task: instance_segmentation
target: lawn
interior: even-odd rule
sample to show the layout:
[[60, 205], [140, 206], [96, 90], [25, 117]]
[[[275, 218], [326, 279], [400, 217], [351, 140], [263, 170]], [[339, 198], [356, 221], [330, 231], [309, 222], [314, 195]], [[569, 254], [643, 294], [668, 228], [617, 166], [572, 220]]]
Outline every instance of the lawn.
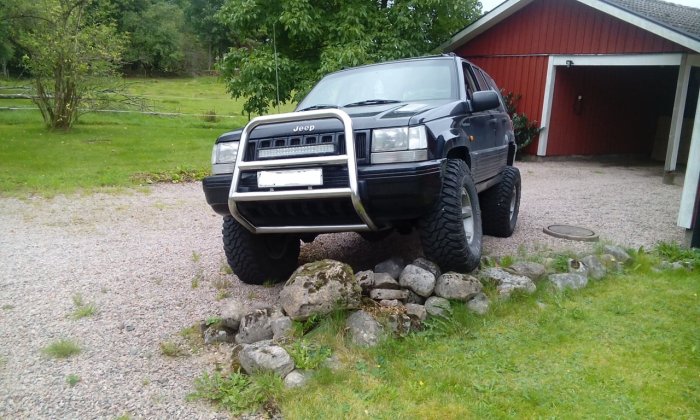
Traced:
[[[143, 99], [143, 110], [160, 112], [194, 114], [181, 116], [146, 115], [137, 113], [92, 113], [84, 115], [69, 133], [45, 130], [39, 111], [34, 110], [0, 111], [0, 194], [24, 196], [28, 194], [50, 195], [80, 191], [89, 191], [104, 187], [129, 187], [157, 178], [178, 180], [189, 177], [201, 177], [210, 167], [211, 148], [216, 137], [226, 131], [246, 125], [247, 116], [241, 116], [242, 100], [232, 100], [225, 90], [223, 83], [212, 77], [188, 79], [127, 79], [124, 83], [129, 93]], [[0, 100], [0, 107], [32, 107], [30, 100]], [[1, 86], [27, 85], [26, 81], [1, 81]], [[216, 114], [217, 118], [206, 118], [202, 114]], [[283, 112], [291, 110], [292, 105], [285, 105]], [[4, 93], [20, 92], [3, 88]]]
[[700, 411], [700, 283], [697, 272], [669, 271], [658, 274], [642, 269], [636, 272], [594, 283], [585, 290], [562, 293], [542, 288], [533, 296], [523, 296], [500, 303], [485, 317], [472, 315], [459, 306], [453, 319], [401, 340], [391, 340], [370, 351], [351, 349], [341, 338], [342, 324], [321, 328], [316, 339], [331, 344], [347, 366], [339, 372], [321, 371], [308, 388], [284, 393], [277, 401], [285, 418], [439, 418], [452, 419], [475, 418], [694, 418]]

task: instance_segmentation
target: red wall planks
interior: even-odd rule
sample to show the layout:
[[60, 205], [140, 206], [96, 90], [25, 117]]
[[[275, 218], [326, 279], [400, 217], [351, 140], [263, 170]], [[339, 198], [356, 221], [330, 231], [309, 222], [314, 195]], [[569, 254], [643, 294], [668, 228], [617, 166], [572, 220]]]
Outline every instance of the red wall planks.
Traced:
[[[613, 54], [685, 52], [686, 48], [573, 0], [537, 0], [456, 50], [457, 54], [469, 59], [487, 71], [504, 90], [521, 94], [522, 98], [517, 110], [526, 114], [532, 119], [540, 121], [547, 68], [548, 56], [552, 54]], [[619, 145], [611, 151], [592, 142], [591, 137], [584, 134], [578, 135], [569, 129], [557, 131], [553, 112], [548, 145], [548, 154], [582, 154], [638, 152], [640, 147], [639, 143]], [[605, 86], [606, 74], [593, 71], [587, 84], [590, 89]], [[555, 102], [571, 92], [559, 93], [561, 70], [556, 77]], [[569, 122], [561, 113], [557, 113], [557, 123], [569, 123], [583, 119], [574, 117]], [[572, 84], [564, 75], [560, 89], [567, 89], [565, 83]], [[599, 121], [594, 124], [601, 127], [599, 133], [606, 131], [606, 126]], [[568, 104], [562, 109], [571, 110], [572, 105]], [[573, 71], [571, 75], [586, 76]], [[535, 153], [534, 144], [528, 152]], [[597, 141], [605, 137], [596, 136]], [[554, 103], [554, 109], [561, 104]], [[615, 131], [611, 126], [607, 131]], [[560, 143], [569, 145], [564, 148]]]

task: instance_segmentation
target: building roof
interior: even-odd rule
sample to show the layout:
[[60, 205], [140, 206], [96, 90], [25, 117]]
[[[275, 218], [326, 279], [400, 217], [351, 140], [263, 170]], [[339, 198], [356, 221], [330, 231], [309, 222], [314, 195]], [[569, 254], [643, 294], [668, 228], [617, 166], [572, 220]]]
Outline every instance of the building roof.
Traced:
[[[572, 0], [589, 6], [676, 43], [696, 52], [700, 52], [700, 9], [657, 0]], [[442, 51], [452, 51], [519, 11], [535, 0], [506, 0], [491, 11], [485, 14], [457, 33], [441, 47]]]
[[658, 0], [604, 0], [605, 2], [635, 14], [646, 19], [686, 35], [696, 40], [700, 40], [700, 9], [696, 8]]

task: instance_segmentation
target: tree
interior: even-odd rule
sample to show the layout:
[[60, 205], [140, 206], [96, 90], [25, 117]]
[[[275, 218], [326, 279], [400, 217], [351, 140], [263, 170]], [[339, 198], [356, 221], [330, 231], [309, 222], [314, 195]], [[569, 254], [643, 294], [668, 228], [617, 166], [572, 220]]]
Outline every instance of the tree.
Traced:
[[[322, 75], [349, 66], [426, 54], [434, 50], [454, 33], [479, 16], [481, 7], [478, 0], [250, 0], [226, 0], [218, 14], [219, 22], [236, 30], [245, 47], [230, 49], [219, 65], [232, 97], [245, 97], [244, 111], [250, 113], [263, 113], [278, 99], [284, 101], [301, 99]], [[279, 75], [279, 89], [275, 86]]]
[[226, 25], [220, 23], [216, 16], [224, 3], [224, 0], [191, 0], [185, 10], [185, 18], [189, 27], [191, 27], [197, 38], [205, 48], [207, 52], [207, 69], [211, 71], [214, 58], [222, 56], [229, 48], [237, 43], [237, 39], [235, 33]]
[[115, 69], [119, 61], [123, 44], [113, 25], [101, 21], [99, 16], [87, 13], [91, 0], [44, 0], [37, 2], [18, 2], [19, 7], [10, 13], [10, 18], [30, 22], [13, 35], [26, 54], [23, 58], [23, 63], [31, 74], [36, 92], [33, 100], [39, 108], [47, 126], [54, 129], [69, 129], [78, 118], [81, 103], [93, 97], [104, 78], [114, 75]]

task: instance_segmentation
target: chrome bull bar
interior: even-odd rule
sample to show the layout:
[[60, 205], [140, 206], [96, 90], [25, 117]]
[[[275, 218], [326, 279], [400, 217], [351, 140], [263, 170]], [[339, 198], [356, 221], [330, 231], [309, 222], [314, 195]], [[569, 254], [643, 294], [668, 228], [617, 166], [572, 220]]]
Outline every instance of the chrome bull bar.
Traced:
[[[351, 119], [344, 111], [336, 109], [325, 109], [256, 117], [248, 123], [242, 132], [228, 200], [229, 209], [233, 217], [247, 229], [254, 233], [335, 232], [350, 231], [372, 231], [377, 229], [367, 213], [359, 197], [354, 136]], [[280, 159], [244, 162], [250, 133], [256, 128], [262, 125], [302, 121], [313, 119], [326, 119], [335, 118], [341, 121], [344, 127], [345, 147], [345, 154], [328, 156]], [[294, 226], [255, 226], [239, 212], [236, 202], [266, 201], [320, 198], [342, 198], [349, 197], [353, 207], [363, 224]], [[242, 170], [285, 169], [295, 167], [316, 165], [321, 166], [335, 165], [346, 164], [348, 169], [349, 186], [345, 188], [313, 189], [286, 190], [280, 191], [237, 192]]]

